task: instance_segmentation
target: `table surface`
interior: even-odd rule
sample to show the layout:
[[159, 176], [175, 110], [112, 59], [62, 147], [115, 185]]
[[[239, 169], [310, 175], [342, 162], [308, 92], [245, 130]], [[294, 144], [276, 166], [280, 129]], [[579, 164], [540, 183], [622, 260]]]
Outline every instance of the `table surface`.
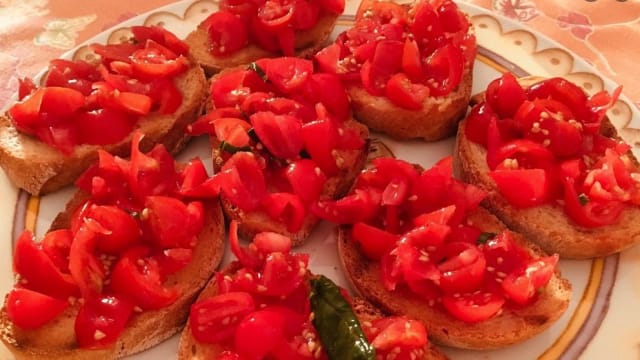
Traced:
[[[556, 41], [586, 60], [604, 75], [623, 86], [623, 92], [636, 106], [640, 107], [640, 83], [637, 79], [637, 62], [640, 57], [640, 0], [464, 0], [516, 20]], [[173, 0], [151, 0], [131, 2], [106, 0], [92, 0], [88, 8], [85, 0], [0, 0], [0, 108], [4, 107], [17, 88], [17, 78], [32, 76], [44, 68], [49, 60], [56, 57], [96, 34], [134, 16], [173, 2]]]

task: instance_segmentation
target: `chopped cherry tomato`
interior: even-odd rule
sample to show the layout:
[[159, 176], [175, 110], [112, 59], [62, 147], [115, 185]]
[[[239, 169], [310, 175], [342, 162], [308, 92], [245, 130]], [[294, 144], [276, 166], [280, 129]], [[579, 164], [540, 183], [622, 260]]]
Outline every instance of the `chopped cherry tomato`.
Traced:
[[546, 285], [554, 274], [554, 270], [559, 258], [557, 254], [552, 256], [535, 259], [530, 261], [522, 272], [512, 273], [505, 277], [502, 283], [502, 287], [505, 293], [506, 297], [515, 302], [522, 305], [529, 303], [534, 298], [537, 290]]
[[223, 166], [221, 173], [215, 176], [223, 176], [221, 189], [225, 197], [236, 206], [245, 211], [251, 211], [257, 209], [263, 198], [267, 194], [265, 178], [257, 159], [252, 153], [244, 152], [237, 152], [231, 156]]
[[458, 87], [461, 81], [464, 68], [464, 58], [461, 50], [451, 45], [446, 45], [435, 50], [426, 61], [426, 73], [428, 77], [434, 79], [434, 82], [427, 81], [432, 96], [440, 96], [448, 94]]
[[77, 296], [79, 293], [78, 288], [70, 274], [63, 273], [58, 269], [54, 263], [35, 243], [32, 233], [28, 231], [24, 231], [17, 240], [16, 246], [13, 257], [13, 264], [14, 270], [18, 275], [25, 280], [24, 287], [46, 295], [61, 299], [66, 299], [70, 296]]
[[275, 252], [267, 255], [265, 261], [261, 279], [260, 280], [264, 290], [261, 294], [278, 297], [286, 297], [296, 290], [305, 279], [308, 262], [308, 254], [286, 254]]
[[193, 250], [186, 248], [173, 248], [164, 250], [158, 255], [156, 255], [156, 261], [159, 263], [162, 274], [165, 277], [170, 275], [176, 273], [184, 268], [190, 263], [193, 258]]
[[306, 212], [305, 206], [301, 199], [298, 195], [290, 193], [284, 193], [269, 193], [263, 200], [262, 207], [266, 213], [271, 219], [285, 224], [287, 231], [294, 233], [300, 230], [305, 222]]
[[78, 142], [83, 144], [98, 145], [106, 145], [119, 142], [132, 132], [135, 120], [132, 116], [116, 109], [106, 108], [80, 113], [76, 119]]
[[325, 73], [314, 73], [309, 78], [304, 89], [305, 96], [315, 103], [319, 102], [323, 104], [329, 112], [337, 117], [341, 121], [346, 120], [350, 112], [350, 105], [348, 96], [342, 83], [338, 77], [334, 75]]
[[76, 283], [79, 287], [83, 297], [88, 297], [95, 296], [101, 293], [103, 289], [106, 276], [104, 265], [98, 259], [95, 254], [97, 239], [97, 235], [94, 231], [96, 227], [89, 222], [80, 226], [79, 230], [74, 235], [74, 239], [70, 247], [69, 260], [69, 268], [71, 275]]
[[402, 317], [390, 317], [386, 318], [377, 319], [372, 322], [372, 327], [378, 330], [373, 337], [371, 344], [376, 350], [376, 352], [382, 354], [388, 351], [396, 349], [402, 350], [421, 349], [427, 344], [427, 335], [426, 330], [420, 322]]
[[525, 92], [520, 85], [515, 77], [510, 73], [506, 73], [500, 78], [492, 81], [488, 86], [485, 95], [486, 102], [495, 113], [502, 118], [509, 118], [513, 117], [518, 109], [527, 98]]
[[411, 82], [404, 73], [398, 73], [390, 78], [385, 87], [385, 95], [396, 105], [409, 110], [418, 110], [422, 109], [424, 100], [429, 96], [429, 88], [420, 84], [415, 84]]
[[140, 239], [140, 229], [136, 221], [131, 214], [115, 206], [107, 206], [91, 205], [84, 214], [83, 220], [85, 223], [94, 221], [98, 223], [102, 230], [96, 234], [97, 238], [96, 248], [101, 251], [110, 254], [118, 254], [132, 246], [136, 245]]
[[489, 319], [497, 314], [504, 304], [505, 300], [502, 296], [492, 292], [483, 292], [485, 293], [464, 294], [458, 297], [454, 295], [445, 295], [442, 299], [442, 303], [446, 310], [454, 317], [468, 323], [477, 323]]
[[145, 207], [140, 215], [142, 222], [147, 224], [151, 237], [148, 239], [157, 247], [161, 249], [165, 249], [177, 247], [192, 248], [195, 244], [198, 237], [204, 225], [204, 212], [202, 203], [198, 201], [191, 202], [187, 204], [176, 198], [164, 196], [148, 196], [145, 200]]
[[191, 306], [189, 321], [190, 328], [195, 339], [200, 342], [212, 344], [221, 343], [232, 338], [234, 335], [239, 322], [248, 314], [254, 311], [256, 307], [253, 298], [250, 294], [242, 292], [231, 292], [222, 294], [203, 300], [198, 301]]
[[106, 296], [102, 296], [87, 298], [78, 311], [76, 318], [74, 327], [77, 341], [79, 346], [84, 349], [96, 349], [105, 348], [113, 344], [124, 330], [129, 319], [133, 313], [133, 305], [117, 296], [112, 295]]
[[272, 59], [269, 58], [257, 60], [256, 64], [265, 71], [266, 75], [269, 80], [277, 89], [286, 94], [291, 94], [301, 88], [313, 72], [313, 65], [312, 61], [293, 57], [284, 57]]
[[61, 230], [50, 231], [46, 233], [42, 241], [42, 250], [53, 262], [60, 271], [64, 273], [68, 273], [69, 266], [69, 262], [68, 260], [71, 244], [73, 240], [73, 233], [68, 229], [59, 229]]
[[234, 340], [235, 349], [242, 358], [253, 359], [263, 359], [272, 351], [282, 343], [286, 341], [285, 332], [284, 334], [286, 320], [282, 312], [272, 308], [266, 308], [264, 309], [255, 311], [244, 317], [236, 327]]
[[27, 77], [26, 77], [19, 79], [19, 84], [18, 97], [19, 101], [21, 101], [26, 97], [33, 93], [35, 90], [36, 92], [37, 87], [33, 81], [33, 80]]
[[306, 159], [301, 159], [292, 163], [287, 167], [286, 176], [290, 183], [294, 193], [298, 195], [304, 203], [310, 203], [319, 199], [323, 191], [326, 179], [326, 177], [320, 168], [312, 160]]
[[584, 227], [591, 228], [613, 224], [618, 220], [625, 206], [622, 202], [618, 201], [602, 202], [591, 201], [585, 194], [580, 195], [575, 191], [574, 179], [563, 179], [565, 208], [566, 214], [575, 222], [579, 225]]
[[360, 249], [364, 254], [368, 258], [372, 260], [380, 260], [383, 256], [385, 254], [393, 249], [400, 237], [396, 235], [367, 224], [363, 222], [357, 222], [352, 226], [351, 235], [356, 242], [360, 245]]
[[328, 177], [333, 176], [337, 174], [339, 170], [333, 153], [338, 135], [338, 130], [334, 123], [330, 120], [316, 120], [303, 125], [301, 129], [301, 134], [305, 149], [320, 168]]
[[345, 6], [345, 1], [343, 0], [320, 0], [319, 3], [322, 8], [330, 13], [337, 14], [341, 14], [344, 12]]
[[112, 270], [111, 279], [111, 288], [117, 293], [128, 299], [134, 304], [145, 310], [150, 310], [159, 309], [171, 304], [177, 299], [180, 294], [176, 288], [167, 288], [163, 286], [163, 280], [161, 277], [161, 269], [156, 259], [149, 257], [150, 249], [141, 246], [131, 248], [123, 254]]
[[402, 59], [402, 69], [404, 73], [411, 81], [416, 82], [422, 81], [424, 77], [424, 72], [421, 57], [420, 51], [416, 41], [412, 39], [407, 38], [404, 45]]
[[204, 20], [202, 24], [208, 33], [210, 42], [210, 50], [212, 54], [217, 56], [233, 54], [246, 46], [248, 42], [248, 31], [247, 27], [240, 17], [229, 10], [222, 9], [214, 13]]
[[521, 208], [534, 207], [546, 203], [548, 199], [549, 191], [549, 183], [547, 173], [541, 169], [512, 169], [510, 170], [495, 170], [489, 173], [490, 177], [495, 181], [501, 195], [512, 205]]
[[155, 78], [175, 76], [184, 72], [188, 67], [188, 60], [182, 56], [173, 59], [167, 57], [165, 53], [155, 48], [147, 48], [136, 50], [130, 57], [135, 76], [141, 79], [147, 79], [151, 80]]
[[62, 300], [34, 291], [23, 288], [15, 288], [7, 295], [6, 302], [6, 310], [9, 320], [17, 326], [24, 329], [34, 329], [43, 326], [57, 317], [70, 305], [66, 299]]
[[225, 142], [238, 148], [241, 148], [249, 145], [251, 139], [247, 132], [251, 129], [251, 125], [246, 121], [236, 118], [228, 118], [224, 117], [213, 120], [212, 122], [217, 139]]
[[269, 232], [262, 232], [255, 235], [252, 242], [256, 247], [259, 253], [265, 256], [270, 253], [278, 252], [285, 253], [289, 253], [292, 245], [289, 237], [277, 233]]
[[269, 151], [274, 156], [284, 159], [291, 159], [297, 157], [303, 147], [303, 142], [301, 134], [302, 128], [302, 123], [298, 118], [288, 115], [277, 115], [271, 112], [259, 112], [250, 116], [250, 120], [256, 133], [260, 140]]
[[275, 31], [280, 30], [290, 24], [293, 18], [295, 9], [293, 2], [278, 0], [266, 0], [258, 9], [258, 18], [265, 26], [265, 27], [271, 31]]
[[461, 242], [449, 242], [444, 247], [445, 257], [439, 262], [438, 267], [442, 274], [440, 278], [440, 288], [446, 293], [459, 293], [472, 292], [478, 289], [483, 279], [486, 266], [486, 261], [482, 252], [473, 244]]
[[139, 43], [146, 43], [150, 39], [166, 47], [178, 55], [186, 55], [189, 49], [187, 45], [174, 34], [160, 26], [132, 26], [131, 30], [134, 36]]

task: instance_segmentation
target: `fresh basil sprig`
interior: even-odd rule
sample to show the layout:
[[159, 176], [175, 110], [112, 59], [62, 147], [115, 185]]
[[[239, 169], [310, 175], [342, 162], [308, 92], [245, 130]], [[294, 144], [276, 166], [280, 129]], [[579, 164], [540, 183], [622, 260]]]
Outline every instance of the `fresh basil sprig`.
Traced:
[[329, 358], [330, 359], [375, 360], [375, 350], [367, 340], [357, 318], [348, 302], [343, 297], [338, 287], [331, 280], [324, 276], [319, 276], [311, 280], [311, 307], [314, 314], [313, 324], [318, 333], [321, 342]]

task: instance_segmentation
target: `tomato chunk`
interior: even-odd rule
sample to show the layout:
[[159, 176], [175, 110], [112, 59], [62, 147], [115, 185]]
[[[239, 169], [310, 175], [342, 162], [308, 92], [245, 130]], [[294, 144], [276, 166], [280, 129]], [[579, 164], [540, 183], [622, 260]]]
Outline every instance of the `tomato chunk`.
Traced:
[[239, 322], [248, 314], [256, 308], [253, 298], [250, 294], [241, 292], [230, 292], [225, 294], [221, 294], [211, 298], [199, 301], [191, 306], [190, 316], [189, 320], [192, 333], [197, 340], [204, 343], [220, 343], [231, 338], [234, 334]]
[[34, 291], [23, 288], [15, 288], [7, 295], [6, 305], [6, 309], [9, 320], [19, 327], [25, 329], [34, 329], [43, 326], [57, 317], [67, 308], [69, 304], [67, 300], [62, 300]]

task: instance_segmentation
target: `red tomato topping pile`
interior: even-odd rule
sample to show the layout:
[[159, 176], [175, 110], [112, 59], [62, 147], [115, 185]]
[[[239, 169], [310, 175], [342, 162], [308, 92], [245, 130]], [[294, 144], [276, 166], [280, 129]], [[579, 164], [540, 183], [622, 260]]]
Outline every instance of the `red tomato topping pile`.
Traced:
[[425, 305], [441, 307], [457, 319], [471, 323], [486, 320], [499, 313], [503, 307], [528, 305], [536, 300], [538, 289], [545, 286], [551, 277], [558, 259], [557, 255], [533, 259], [527, 251], [519, 247], [508, 231], [499, 234], [485, 233], [467, 220], [467, 215], [476, 209], [486, 195], [481, 189], [452, 178], [451, 157], [447, 157], [430, 169], [421, 172], [407, 162], [391, 158], [378, 158], [372, 161], [373, 166], [359, 174], [351, 194], [337, 201], [318, 201], [313, 212], [320, 217], [341, 224], [352, 224], [351, 237], [359, 246], [364, 255], [371, 260], [380, 261], [382, 282], [390, 292], [398, 286], [406, 286], [425, 300]]
[[340, 15], [344, 10], [345, 0], [222, 0], [219, 6], [219, 10], [208, 17], [201, 25], [208, 34], [210, 42], [210, 52], [216, 56], [230, 55], [244, 48], [249, 44], [254, 44], [270, 52], [280, 53], [286, 56], [293, 56], [296, 48], [296, 34], [303, 31], [312, 29], [318, 22], [320, 18], [326, 15]]
[[90, 64], [81, 60], [74, 61], [58, 59], [52, 61], [39, 89], [29, 78], [20, 82], [19, 95], [20, 101], [7, 110], [13, 124], [19, 131], [36, 137], [48, 145], [66, 154], [70, 154], [75, 146], [83, 144], [102, 145], [117, 143], [132, 132], [139, 118], [155, 111], [164, 114], [170, 114], [176, 111], [182, 102], [182, 96], [172, 79], [188, 69], [187, 46], [173, 34], [160, 27], [133, 26], [131, 30], [134, 36], [133, 43], [105, 45], [95, 44], [91, 45], [92, 50], [102, 58], [100, 64]]
[[49, 322], [70, 306], [79, 308], [75, 323], [76, 338], [81, 348], [98, 348], [107, 346], [116, 340], [134, 313], [161, 308], [173, 303], [180, 295], [181, 289], [164, 285], [166, 279], [189, 263], [199, 235], [204, 225], [204, 210], [202, 201], [193, 200], [183, 195], [199, 188], [206, 178], [206, 172], [195, 175], [205, 168], [199, 159], [193, 159], [183, 170], [177, 170], [173, 159], [163, 146], [159, 145], [146, 154], [139, 152], [138, 145], [142, 136], [136, 132], [132, 145], [132, 160], [128, 161], [101, 151], [99, 163], [87, 170], [77, 182], [78, 186], [92, 196], [74, 212], [69, 228], [48, 232], [39, 244], [28, 230], [17, 241], [14, 256], [14, 270], [19, 280], [10, 294], [7, 303], [8, 316], [16, 326], [27, 329], [36, 328]]
[[246, 212], [262, 210], [274, 220], [283, 223], [290, 232], [296, 232], [302, 227], [309, 205], [321, 196], [327, 179], [336, 175], [348, 166], [347, 156], [358, 154], [366, 144], [356, 129], [344, 125], [349, 116], [349, 101], [341, 82], [336, 75], [314, 73], [312, 61], [287, 57], [271, 59], [262, 59], [251, 65], [249, 69], [230, 72], [215, 78], [211, 85], [211, 96], [214, 109], [189, 127], [189, 131], [196, 135], [206, 133], [211, 134], [214, 145], [218, 147], [220, 171], [212, 178], [210, 185], [236, 206]]
[[601, 124], [606, 112], [616, 101], [620, 93], [620, 87], [611, 95], [605, 91], [589, 96], [573, 83], [561, 78], [552, 78], [523, 89], [512, 75], [508, 73], [489, 84], [484, 101], [472, 109], [465, 128], [465, 134], [470, 140], [487, 147], [487, 162], [500, 193], [515, 207], [526, 208], [546, 204], [557, 204], [564, 207], [566, 215], [580, 226], [592, 228], [616, 223], [625, 207], [631, 205], [640, 205], [640, 175], [629, 156], [630, 146], [622, 141], [604, 136], [600, 133]]
[[475, 37], [469, 30], [470, 25], [466, 17], [451, 0], [435, 1], [419, 0], [410, 8], [391, 1], [370, 0], [362, 3], [358, 12], [355, 25], [338, 36], [335, 43], [320, 51], [316, 56], [316, 60], [323, 71], [340, 75], [345, 79], [359, 83], [371, 94], [377, 96], [385, 96], [397, 106], [412, 110], [422, 109], [423, 101], [430, 96], [435, 97], [447, 95], [456, 89], [465, 74], [471, 71], [477, 48]]
[[[308, 267], [309, 254], [291, 253], [291, 242], [289, 238], [276, 233], [266, 232], [257, 234], [247, 247], [241, 247], [237, 234], [238, 223], [232, 220], [230, 228], [230, 246], [237, 259], [231, 266], [232, 274], [220, 272], [215, 275], [218, 288], [215, 296], [197, 301], [191, 308], [189, 324], [194, 338], [201, 343], [221, 344], [225, 350], [215, 359], [271, 359], [280, 360], [327, 359], [311, 317], [312, 311], [309, 299], [311, 292]], [[404, 354], [396, 359], [409, 359], [412, 350], [421, 349], [427, 344], [426, 331], [420, 323], [401, 317], [391, 317], [376, 320], [362, 327], [378, 355], [390, 353], [396, 346]]]

